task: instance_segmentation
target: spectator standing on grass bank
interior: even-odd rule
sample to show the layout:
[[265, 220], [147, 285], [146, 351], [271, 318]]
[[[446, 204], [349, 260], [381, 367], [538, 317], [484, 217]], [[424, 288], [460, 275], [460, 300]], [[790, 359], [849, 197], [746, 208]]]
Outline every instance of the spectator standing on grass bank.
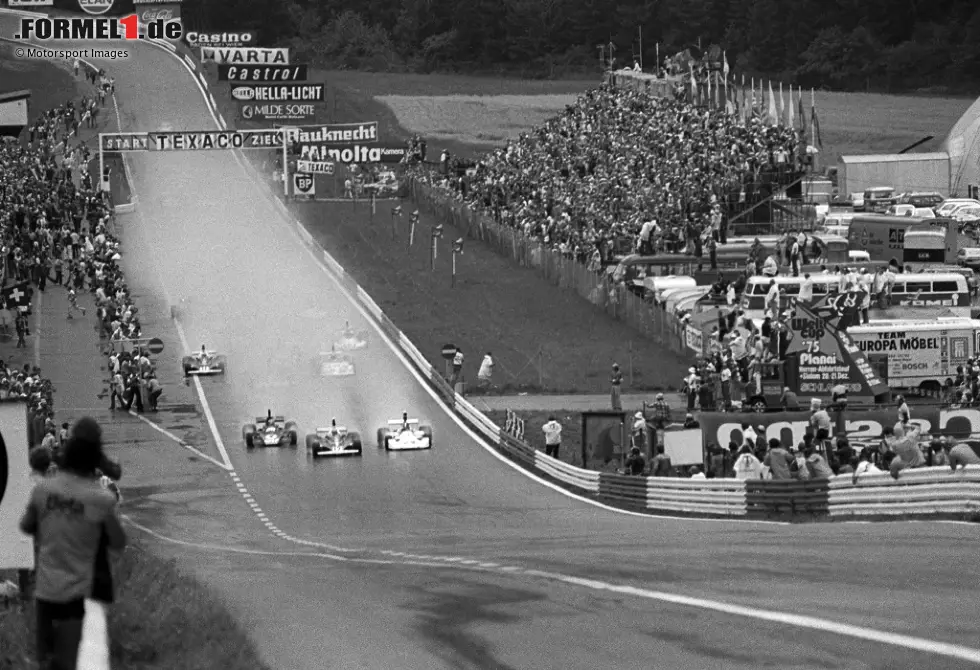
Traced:
[[561, 440], [562, 425], [556, 420], [555, 416], [550, 416], [548, 421], [542, 427], [545, 437], [546, 455], [550, 456], [557, 459], [559, 455]]
[[85, 611], [85, 599], [98, 595], [97, 559], [101, 544], [118, 551], [126, 545], [126, 537], [116, 510], [117, 497], [101, 485], [100, 470], [106, 460], [102, 451], [101, 432], [93, 418], [83, 418], [76, 424], [61, 456], [58, 471], [38, 481], [20, 523], [21, 531], [36, 538], [36, 639], [38, 663], [43, 670], [67, 670], [75, 668]]
[[450, 383], [454, 388], [458, 382], [462, 382], [462, 369], [465, 358], [461, 349], [457, 348], [456, 352], [453, 358], [452, 365], [452, 374]]
[[623, 379], [622, 373], [618, 364], [614, 363], [612, 366], [611, 379], [611, 406], [613, 410], [618, 411], [622, 410], [621, 395], [621, 387]]
[[494, 363], [491, 352], [487, 351], [481, 363], [478, 373], [478, 379], [481, 383], [481, 385], [488, 389], [492, 386], [492, 378]]

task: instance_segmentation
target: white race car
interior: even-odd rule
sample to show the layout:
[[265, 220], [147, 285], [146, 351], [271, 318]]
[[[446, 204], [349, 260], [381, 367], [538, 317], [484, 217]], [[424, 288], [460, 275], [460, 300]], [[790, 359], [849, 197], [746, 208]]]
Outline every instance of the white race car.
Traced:
[[321, 376], [341, 377], [348, 376], [353, 376], [355, 373], [354, 361], [351, 356], [337, 352], [335, 346], [330, 352], [321, 352], [317, 363], [318, 371]]
[[378, 447], [390, 451], [426, 450], [432, 448], [432, 430], [431, 426], [421, 424], [418, 419], [409, 419], [407, 413], [403, 413], [402, 420], [389, 420], [386, 426], [378, 429]]
[[333, 348], [334, 350], [345, 351], [354, 351], [363, 349], [368, 346], [368, 333], [365, 329], [359, 331], [352, 328], [347, 321], [343, 330], [339, 333], [339, 337]]

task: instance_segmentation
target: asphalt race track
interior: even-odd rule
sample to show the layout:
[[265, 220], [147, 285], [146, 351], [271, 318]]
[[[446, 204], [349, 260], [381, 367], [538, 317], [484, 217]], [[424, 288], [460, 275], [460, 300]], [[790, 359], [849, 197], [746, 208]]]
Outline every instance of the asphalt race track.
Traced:
[[[498, 460], [446, 415], [372, 328], [369, 350], [356, 353], [357, 376], [345, 379], [320, 378], [313, 363], [348, 319], [356, 329], [371, 326], [322, 270], [229, 152], [129, 154], [140, 213], [125, 218], [123, 234], [128, 277], [157, 291], [163, 303], [182, 303], [180, 323], [192, 349], [203, 343], [228, 355], [229, 374], [202, 382], [209, 407], [238, 477], [270, 520], [293, 538], [363, 550], [358, 556], [387, 560], [386, 564], [340, 562], [329, 558], [287, 556], [310, 548], [268, 534], [265, 556], [236, 549], [235, 528], [205, 538], [228, 552], [187, 545], [179, 551], [181, 562], [219, 589], [250, 629], [271, 667], [293, 670], [332, 668], [629, 668], [943, 668], [976, 667], [945, 644], [980, 648], [980, 562], [977, 558], [978, 525], [932, 523], [809, 525], [790, 526], [643, 518], [603, 510], [549, 489]], [[123, 131], [216, 129], [191, 75], [172, 57], [149, 45], [137, 44], [133, 60], [100, 63], [115, 76]], [[240, 426], [270, 408], [310, 431], [334, 418], [364, 435], [362, 459], [309, 462], [302, 447], [245, 452]], [[375, 449], [375, 429], [404, 410], [433, 424], [433, 451], [388, 455]], [[458, 569], [439, 561], [410, 560], [391, 553], [467, 558], [493, 565], [483, 570]], [[192, 517], [181, 521], [185, 541], [202, 544]], [[763, 617], [774, 612], [817, 617], [825, 623]], [[722, 612], [713, 602], [743, 607]]]

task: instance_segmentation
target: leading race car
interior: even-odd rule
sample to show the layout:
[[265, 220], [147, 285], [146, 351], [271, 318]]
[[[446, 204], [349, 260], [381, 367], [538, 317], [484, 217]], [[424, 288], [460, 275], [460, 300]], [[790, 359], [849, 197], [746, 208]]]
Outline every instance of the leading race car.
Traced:
[[339, 333], [339, 338], [334, 345], [334, 350], [347, 351], [352, 351], [364, 349], [368, 346], [368, 331], [364, 330], [359, 331], [352, 328], [349, 322], [345, 322], [345, 328]]
[[345, 427], [337, 425], [336, 419], [332, 419], [330, 427], [317, 428], [315, 433], [306, 436], [306, 449], [314, 458], [322, 456], [326, 457], [341, 456], [362, 456], [362, 446], [360, 434], [356, 432], [351, 432]]
[[187, 356], [183, 357], [183, 368], [185, 377], [194, 376], [210, 376], [225, 373], [225, 358], [217, 354], [217, 352], [207, 350], [203, 344], [200, 352]]
[[409, 419], [407, 413], [403, 413], [401, 420], [389, 420], [386, 426], [378, 429], [378, 447], [390, 451], [424, 450], [430, 449], [432, 445], [432, 431], [431, 426], [421, 424], [418, 419]]
[[319, 374], [323, 376], [343, 377], [348, 376], [353, 376], [355, 373], [354, 361], [351, 356], [340, 353], [336, 351], [336, 346], [329, 352], [321, 352], [317, 363]]
[[283, 416], [273, 416], [270, 409], [266, 417], [257, 417], [255, 424], [246, 424], [242, 430], [243, 439], [247, 448], [251, 449], [257, 446], [271, 447], [278, 446], [296, 446], [298, 442], [298, 431], [296, 423], [291, 421], [287, 422]]

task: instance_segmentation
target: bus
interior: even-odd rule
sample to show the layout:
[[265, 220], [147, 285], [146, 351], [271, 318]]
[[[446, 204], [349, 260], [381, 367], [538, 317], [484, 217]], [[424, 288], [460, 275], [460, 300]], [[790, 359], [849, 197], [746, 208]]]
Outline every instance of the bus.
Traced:
[[[890, 301], [886, 304], [871, 303], [870, 315], [875, 318], [902, 318], [906, 316], [925, 318], [932, 316], [957, 316], [967, 318], [971, 317], [971, 300], [970, 289], [962, 273], [897, 273]], [[747, 317], [757, 321], [765, 318], [765, 298], [769, 291], [770, 277], [754, 276], [749, 279], [742, 297], [741, 306]], [[810, 274], [814, 284], [814, 300], [818, 300], [830, 293], [838, 293], [841, 276], [836, 274]], [[773, 277], [787, 298], [797, 298], [804, 277], [782, 276]]]
[[944, 387], [949, 386], [956, 375], [956, 367], [963, 364], [968, 358], [980, 355], [980, 320], [956, 317], [928, 319], [872, 321], [868, 324], [848, 328], [847, 333], [865, 354], [872, 368], [891, 388], [907, 390], [910, 394], [936, 396]]
[[[878, 215], [867, 214], [853, 217], [847, 232], [847, 238], [851, 248], [867, 250], [872, 260], [906, 262], [955, 263], [958, 246], [958, 226], [948, 219], [927, 219], [918, 217]], [[907, 242], [906, 237], [911, 231], [911, 237]]]

